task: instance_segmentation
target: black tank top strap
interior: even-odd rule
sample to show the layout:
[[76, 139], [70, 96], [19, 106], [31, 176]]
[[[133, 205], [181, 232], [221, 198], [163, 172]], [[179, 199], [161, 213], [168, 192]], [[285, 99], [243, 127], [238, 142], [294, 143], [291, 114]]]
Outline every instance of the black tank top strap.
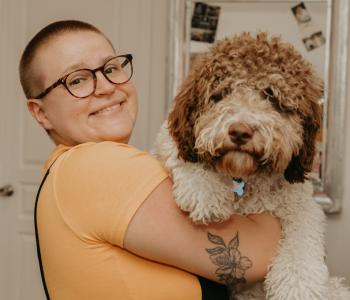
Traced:
[[37, 254], [40, 270], [41, 278], [47, 300], [50, 300], [50, 298], [48, 290], [45, 279], [43, 266], [41, 256], [38, 228], [37, 223], [37, 212], [38, 202], [42, 188], [49, 174], [50, 170], [52, 166], [56, 160], [55, 160], [48, 169], [45, 174], [42, 180], [37, 193], [36, 198], [34, 212], [34, 216], [35, 234], [36, 242]]

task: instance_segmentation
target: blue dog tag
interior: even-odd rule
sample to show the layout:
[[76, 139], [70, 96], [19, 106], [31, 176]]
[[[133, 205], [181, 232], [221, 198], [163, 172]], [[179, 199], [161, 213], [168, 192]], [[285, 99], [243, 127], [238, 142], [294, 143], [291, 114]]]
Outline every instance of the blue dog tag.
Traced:
[[233, 179], [233, 186], [232, 191], [239, 196], [242, 196], [244, 193], [245, 182], [241, 179]]

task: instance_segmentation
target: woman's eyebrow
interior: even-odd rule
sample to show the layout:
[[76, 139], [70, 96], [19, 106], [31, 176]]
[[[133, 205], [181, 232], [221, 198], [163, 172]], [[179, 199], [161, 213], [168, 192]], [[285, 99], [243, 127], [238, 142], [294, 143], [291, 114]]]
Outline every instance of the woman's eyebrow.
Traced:
[[[80, 63], [76, 63], [72, 65], [71, 65], [65, 69], [62, 73], [61, 77], [62, 77], [73, 71], [81, 69], [89, 69], [84, 62], [78, 62]], [[115, 54], [113, 55], [108, 55], [108, 56], [101, 59], [101, 62], [99, 66], [96, 67], [102, 66], [105, 63], [112, 58], [116, 56]]]
[[86, 66], [85, 64], [81, 62], [82, 63], [78, 63], [71, 65], [65, 69], [62, 73], [62, 77], [66, 75], [68, 73], [72, 71], [77, 70], [83, 68], [87, 67]]

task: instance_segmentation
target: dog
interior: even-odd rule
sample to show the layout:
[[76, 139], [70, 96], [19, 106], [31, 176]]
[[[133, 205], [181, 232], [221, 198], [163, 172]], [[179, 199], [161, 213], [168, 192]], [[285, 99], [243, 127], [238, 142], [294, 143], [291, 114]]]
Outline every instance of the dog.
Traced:
[[[267, 212], [281, 219], [282, 237], [279, 243], [278, 254], [274, 257], [264, 282], [246, 288], [236, 295], [236, 299], [307, 300], [350, 300], [350, 293], [339, 278], [330, 278], [325, 261], [324, 233], [326, 220], [322, 209], [313, 199], [313, 187], [307, 176], [311, 170], [315, 153], [315, 139], [321, 123], [320, 99], [323, 95], [323, 83], [312, 67], [292, 45], [282, 41], [280, 37], [270, 37], [263, 31], [255, 35], [243, 33], [216, 42], [209, 51], [198, 58], [175, 98], [174, 105], [158, 135], [153, 152], [169, 171], [174, 183], [174, 197], [179, 207], [188, 213], [190, 218], [196, 223], [222, 222], [234, 214], [244, 215]], [[243, 195], [233, 191], [239, 182], [245, 183]]]

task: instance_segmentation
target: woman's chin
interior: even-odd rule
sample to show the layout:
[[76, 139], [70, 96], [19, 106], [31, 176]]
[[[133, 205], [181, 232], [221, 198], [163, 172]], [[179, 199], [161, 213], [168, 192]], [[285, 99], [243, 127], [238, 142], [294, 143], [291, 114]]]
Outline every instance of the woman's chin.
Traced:
[[100, 141], [110, 141], [122, 143], [127, 143], [129, 140], [132, 133], [133, 127], [133, 126], [132, 122], [128, 122], [128, 120], [125, 120], [125, 122], [116, 122], [108, 124], [104, 124], [104, 126], [95, 128], [94, 133], [95, 138]]
[[128, 142], [130, 138], [130, 134], [132, 133], [126, 132], [120, 132], [116, 133], [107, 133], [103, 135], [102, 134], [99, 138], [100, 141], [110, 141], [120, 143], [128, 143]]

